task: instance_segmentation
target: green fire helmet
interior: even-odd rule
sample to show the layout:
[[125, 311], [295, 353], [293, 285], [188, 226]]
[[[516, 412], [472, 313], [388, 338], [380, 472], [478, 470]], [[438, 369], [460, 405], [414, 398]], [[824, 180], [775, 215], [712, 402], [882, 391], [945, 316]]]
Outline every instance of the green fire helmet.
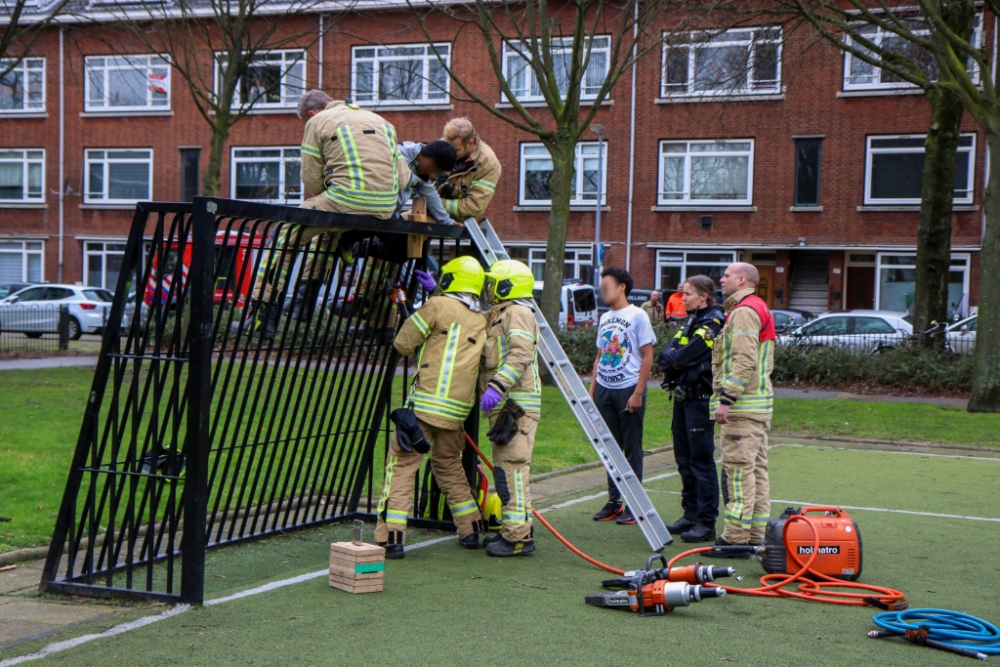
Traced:
[[485, 273], [479, 262], [475, 258], [468, 256], [461, 256], [450, 261], [442, 267], [440, 286], [443, 293], [465, 293], [478, 296], [482, 293], [485, 277]]
[[522, 262], [515, 260], [501, 260], [494, 263], [486, 275], [494, 282], [493, 290], [494, 296], [497, 301], [521, 298], [533, 298], [534, 276], [530, 268]]

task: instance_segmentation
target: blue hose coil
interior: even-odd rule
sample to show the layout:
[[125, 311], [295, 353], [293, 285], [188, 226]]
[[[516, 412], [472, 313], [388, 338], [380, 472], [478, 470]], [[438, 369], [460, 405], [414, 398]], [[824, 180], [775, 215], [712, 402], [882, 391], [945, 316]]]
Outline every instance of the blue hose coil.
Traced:
[[1000, 655], [1000, 629], [988, 622], [968, 614], [950, 610], [931, 608], [916, 608], [900, 611], [883, 612], [874, 616], [873, 622], [882, 629], [902, 635], [905, 631], [925, 628], [929, 631], [928, 638], [942, 642], [956, 648], [976, 651], [988, 655]]

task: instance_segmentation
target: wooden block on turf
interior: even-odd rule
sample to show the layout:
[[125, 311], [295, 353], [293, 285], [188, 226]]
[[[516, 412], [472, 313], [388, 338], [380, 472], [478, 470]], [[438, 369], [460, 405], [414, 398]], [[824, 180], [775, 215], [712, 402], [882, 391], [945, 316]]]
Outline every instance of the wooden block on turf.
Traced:
[[330, 586], [353, 594], [383, 591], [385, 549], [376, 545], [365, 544], [357, 545], [352, 542], [331, 543], [329, 578]]

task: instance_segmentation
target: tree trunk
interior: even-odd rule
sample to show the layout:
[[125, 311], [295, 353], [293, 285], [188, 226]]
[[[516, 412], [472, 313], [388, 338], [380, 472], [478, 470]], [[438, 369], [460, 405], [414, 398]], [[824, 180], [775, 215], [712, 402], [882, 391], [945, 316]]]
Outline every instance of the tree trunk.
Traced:
[[565, 253], [569, 216], [569, 202], [571, 197], [574, 174], [575, 145], [571, 143], [567, 145], [560, 144], [548, 146], [551, 155], [553, 167], [549, 182], [551, 197], [550, 219], [547, 241], [541, 309], [544, 316], [553, 328], [558, 328], [561, 296], [561, 289], [564, 273]]
[[225, 110], [226, 118], [217, 117], [211, 127], [210, 150], [206, 169], [202, 181], [202, 196], [217, 196], [219, 191], [221, 179], [221, 168], [225, 155], [225, 147], [228, 140], [230, 125], [229, 121], [228, 110]]
[[[984, 201], [985, 225], [980, 262], [980, 272], [977, 329], [971, 395], [968, 405], [968, 412], [1000, 412], [1000, 169], [994, 156], [991, 164]], [[986, 132], [990, 155], [1000, 156], [1000, 134]]]
[[931, 120], [925, 143], [925, 166], [923, 174], [921, 205], [917, 238], [916, 277], [913, 305], [913, 329], [918, 334], [920, 344], [942, 346], [944, 341], [943, 331], [937, 331], [933, 337], [925, 333], [937, 323], [947, 322], [948, 310], [948, 286], [950, 266], [952, 226], [952, 206], [958, 142], [964, 107], [956, 96], [941, 90], [931, 90], [926, 94], [931, 105]]

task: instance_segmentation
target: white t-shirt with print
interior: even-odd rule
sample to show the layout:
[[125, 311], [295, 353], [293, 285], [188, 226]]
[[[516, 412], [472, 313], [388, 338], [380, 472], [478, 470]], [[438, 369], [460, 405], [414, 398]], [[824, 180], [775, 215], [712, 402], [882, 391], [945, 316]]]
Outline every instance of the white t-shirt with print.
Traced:
[[646, 344], [655, 344], [656, 339], [647, 314], [640, 308], [633, 305], [629, 305], [623, 309], [608, 311], [601, 316], [598, 327], [597, 346], [599, 357], [597, 372], [597, 382], [602, 386], [613, 390], [635, 386], [639, 379], [642, 357], [639, 349]]

